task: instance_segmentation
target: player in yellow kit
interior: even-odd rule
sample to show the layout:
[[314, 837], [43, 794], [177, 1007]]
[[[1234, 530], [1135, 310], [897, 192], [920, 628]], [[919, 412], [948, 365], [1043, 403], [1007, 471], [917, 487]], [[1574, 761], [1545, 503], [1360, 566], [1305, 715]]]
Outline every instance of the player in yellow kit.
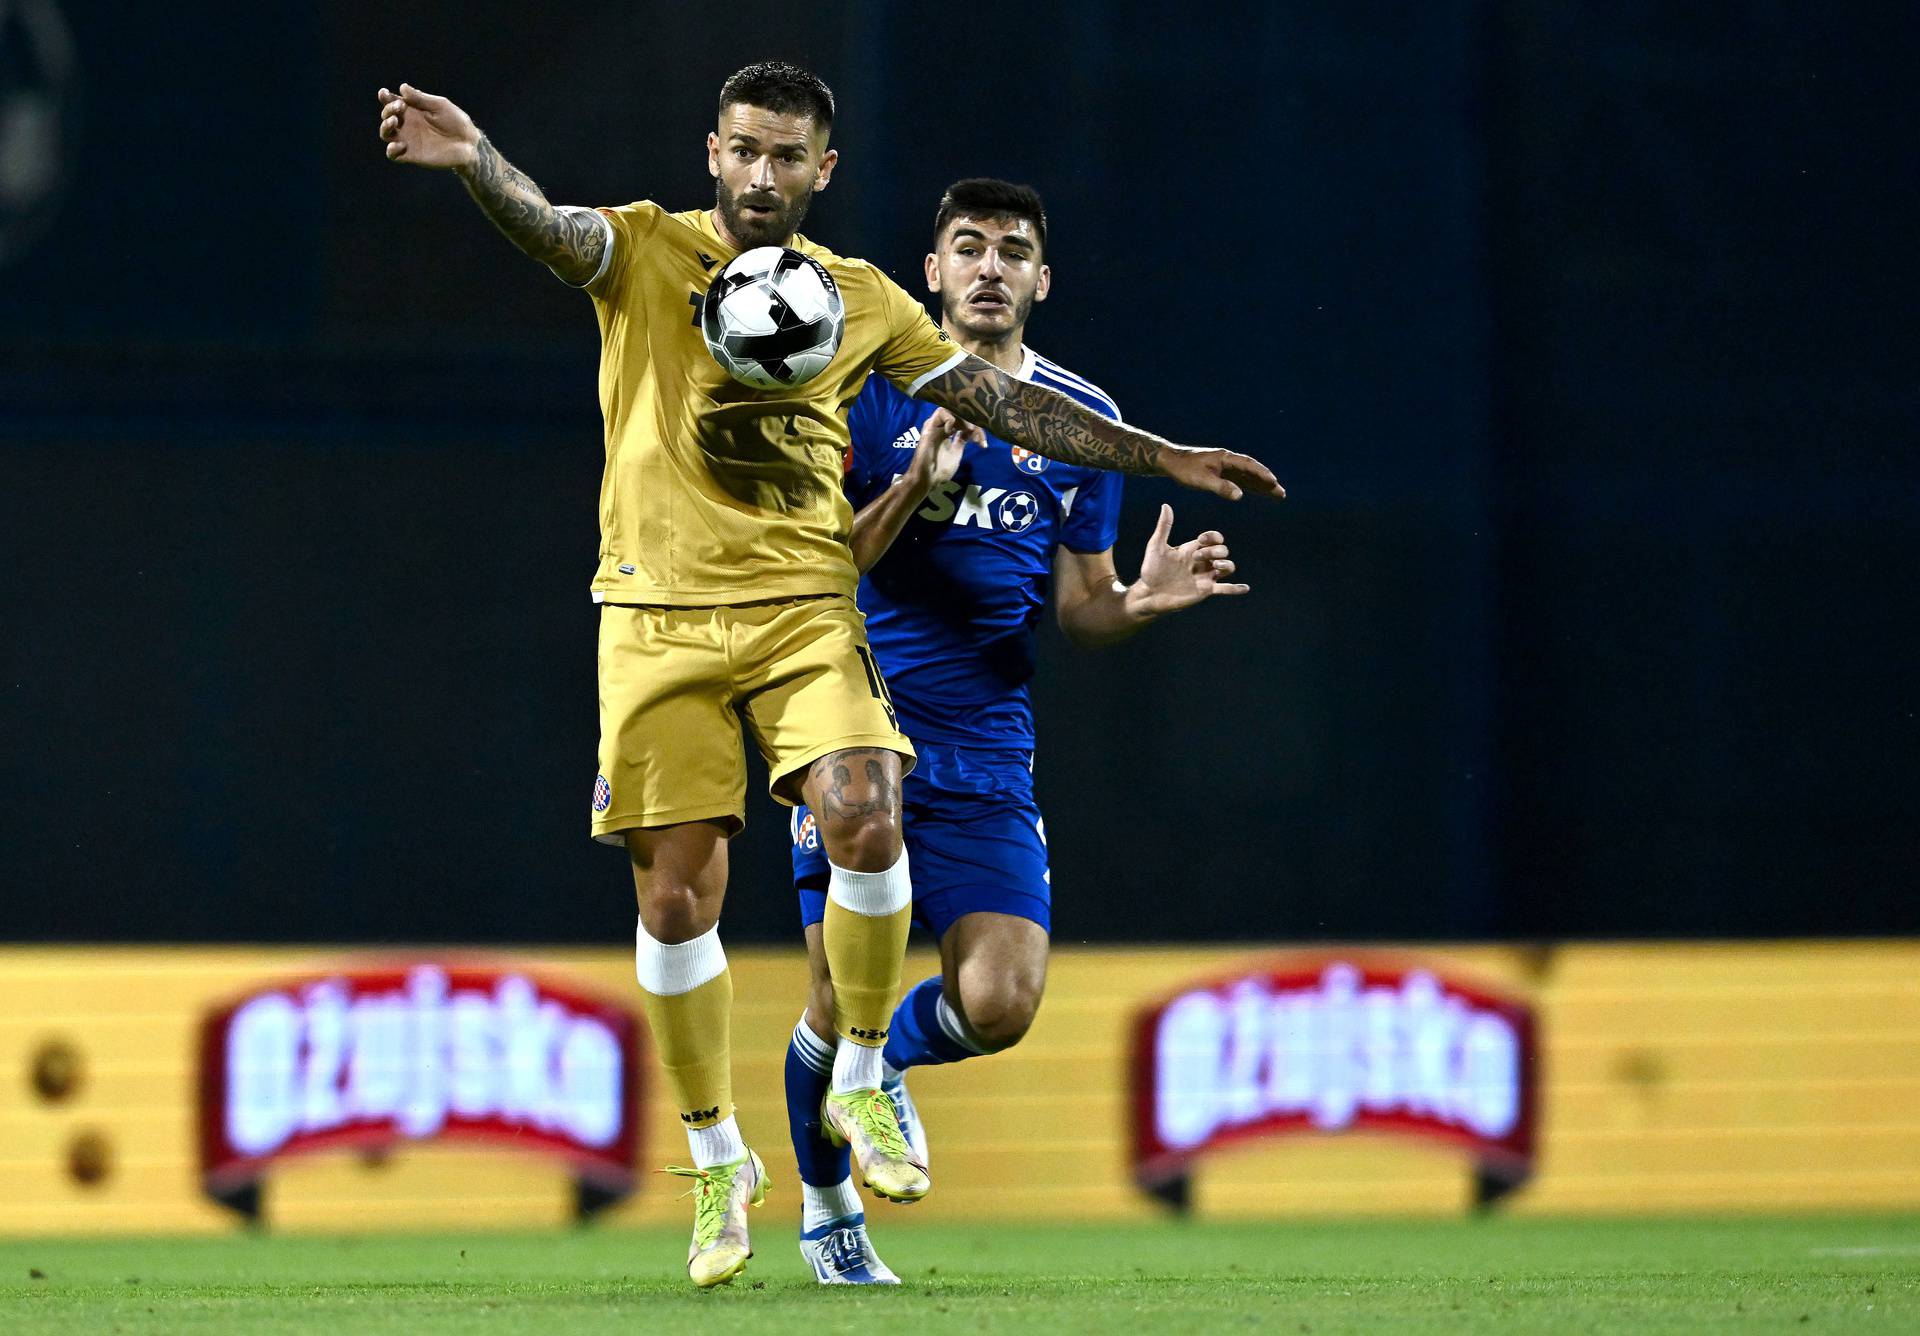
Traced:
[[[411, 88], [381, 89], [379, 133], [391, 161], [455, 171], [475, 201], [516, 246], [592, 297], [603, 334], [600, 388], [608, 452], [600, 499], [600, 768], [593, 791], [593, 834], [628, 849], [639, 905], [635, 960], [645, 1013], [691, 1144], [696, 1218], [688, 1273], [702, 1287], [732, 1279], [750, 1256], [745, 1208], [765, 1196], [765, 1168], [743, 1142], [732, 1111], [728, 1027], [732, 988], [716, 930], [727, 879], [727, 841], [744, 822], [743, 721], [767, 760], [775, 799], [812, 808], [831, 864], [824, 932], [839, 1040], [822, 1124], [851, 1147], [869, 1189], [892, 1200], [915, 1201], [930, 1188], [880, 1089], [880, 1058], [899, 982], [912, 898], [900, 820], [900, 782], [913, 750], [898, 730], [852, 598], [857, 575], [847, 544], [852, 516], [840, 486], [849, 405], [871, 371], [1035, 451], [1068, 462], [1168, 476], [1234, 498], [1245, 488], [1281, 495], [1270, 471], [1242, 454], [1173, 446], [962, 353], [900, 287], [864, 262], [838, 257], [796, 234], [812, 196], [827, 187], [839, 155], [828, 147], [834, 99], [820, 79], [789, 65], [749, 65], [725, 82], [706, 154], [717, 192], [713, 209], [671, 213], [648, 201], [602, 210], [553, 206], [452, 101]], [[787, 244], [826, 265], [844, 295], [847, 325], [833, 363], [805, 385], [760, 392], [733, 382], [708, 355], [695, 318], [709, 279], [742, 249]]]

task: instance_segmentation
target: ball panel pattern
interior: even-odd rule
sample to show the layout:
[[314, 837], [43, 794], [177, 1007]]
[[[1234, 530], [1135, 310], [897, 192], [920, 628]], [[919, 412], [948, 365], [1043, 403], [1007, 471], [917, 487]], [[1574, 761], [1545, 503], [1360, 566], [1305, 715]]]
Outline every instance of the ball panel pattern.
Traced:
[[844, 331], [844, 306], [836, 282], [821, 263], [790, 248], [762, 247], [738, 255], [715, 277], [702, 304], [701, 329], [711, 354], [733, 378], [756, 389], [775, 389], [802, 384], [816, 376], [831, 363]]

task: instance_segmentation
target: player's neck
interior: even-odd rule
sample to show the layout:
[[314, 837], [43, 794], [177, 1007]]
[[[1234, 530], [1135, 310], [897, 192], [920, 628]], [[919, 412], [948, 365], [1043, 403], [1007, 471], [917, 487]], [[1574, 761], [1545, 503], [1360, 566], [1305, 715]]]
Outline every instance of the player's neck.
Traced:
[[980, 358], [1011, 374], [1018, 373], [1023, 361], [1023, 326], [1010, 331], [1004, 339], [995, 341], [984, 340], [965, 332], [951, 322], [943, 320], [942, 327], [962, 350]]

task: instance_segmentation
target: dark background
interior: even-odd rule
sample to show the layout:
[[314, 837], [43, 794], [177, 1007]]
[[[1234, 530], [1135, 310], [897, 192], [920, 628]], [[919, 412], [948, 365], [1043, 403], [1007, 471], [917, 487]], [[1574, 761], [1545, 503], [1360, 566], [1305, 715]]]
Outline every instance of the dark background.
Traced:
[[[594, 753], [595, 331], [586, 302], [510, 251], [447, 176], [386, 165], [375, 137], [377, 86], [405, 81], [452, 96], [558, 201], [707, 203], [702, 141], [724, 75], [768, 54], [809, 62], [839, 93], [841, 167], [806, 231], [912, 281], [941, 187], [975, 172], [1031, 181], [1049, 198], [1056, 284], [1030, 341], [1111, 391], [1131, 419], [1181, 440], [1237, 445], [1273, 463], [1292, 499], [1234, 506], [1133, 482], [1119, 560], [1130, 574], [1159, 500], [1174, 500], [1180, 531], [1224, 527], [1255, 590], [1099, 654], [1074, 654], [1050, 632], [1037, 693], [1060, 939], [1450, 938], [1920, 932], [1915, 428], [1916, 12], [1912, 7], [1630, 3], [1194, 6], [1148, 4], [607, 6], [538, 19], [508, 3], [106, 6], [37, 2], [0, 31], [0, 121], [21, 96], [57, 110], [57, 188], [11, 195], [0, 145], [0, 932], [17, 939], [624, 941], [633, 917], [624, 858], [585, 839]], [[757, 793], [735, 855], [728, 940], [795, 940], [783, 814]], [[24, 23], [57, 10], [73, 38], [70, 65]]]

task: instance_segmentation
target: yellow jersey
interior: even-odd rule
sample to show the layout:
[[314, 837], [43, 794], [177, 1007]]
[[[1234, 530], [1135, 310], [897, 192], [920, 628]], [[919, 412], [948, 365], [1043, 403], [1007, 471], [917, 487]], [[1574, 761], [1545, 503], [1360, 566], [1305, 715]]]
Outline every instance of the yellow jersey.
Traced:
[[787, 244], [823, 264], [839, 286], [845, 307], [845, 333], [827, 369], [802, 385], [761, 392], [733, 380], [710, 355], [698, 325], [708, 283], [738, 251], [718, 234], [707, 209], [670, 214], [650, 201], [599, 210], [612, 229], [608, 264], [585, 288], [594, 301], [603, 340], [598, 390], [605, 421], [606, 464], [600, 495], [601, 542], [594, 600], [626, 604], [708, 606], [819, 594], [854, 595], [858, 575], [848, 545], [853, 514], [841, 488], [849, 436], [847, 412], [871, 371], [885, 375], [910, 395], [965, 357], [916, 301], [885, 275], [864, 261], [839, 257], [796, 234]]

